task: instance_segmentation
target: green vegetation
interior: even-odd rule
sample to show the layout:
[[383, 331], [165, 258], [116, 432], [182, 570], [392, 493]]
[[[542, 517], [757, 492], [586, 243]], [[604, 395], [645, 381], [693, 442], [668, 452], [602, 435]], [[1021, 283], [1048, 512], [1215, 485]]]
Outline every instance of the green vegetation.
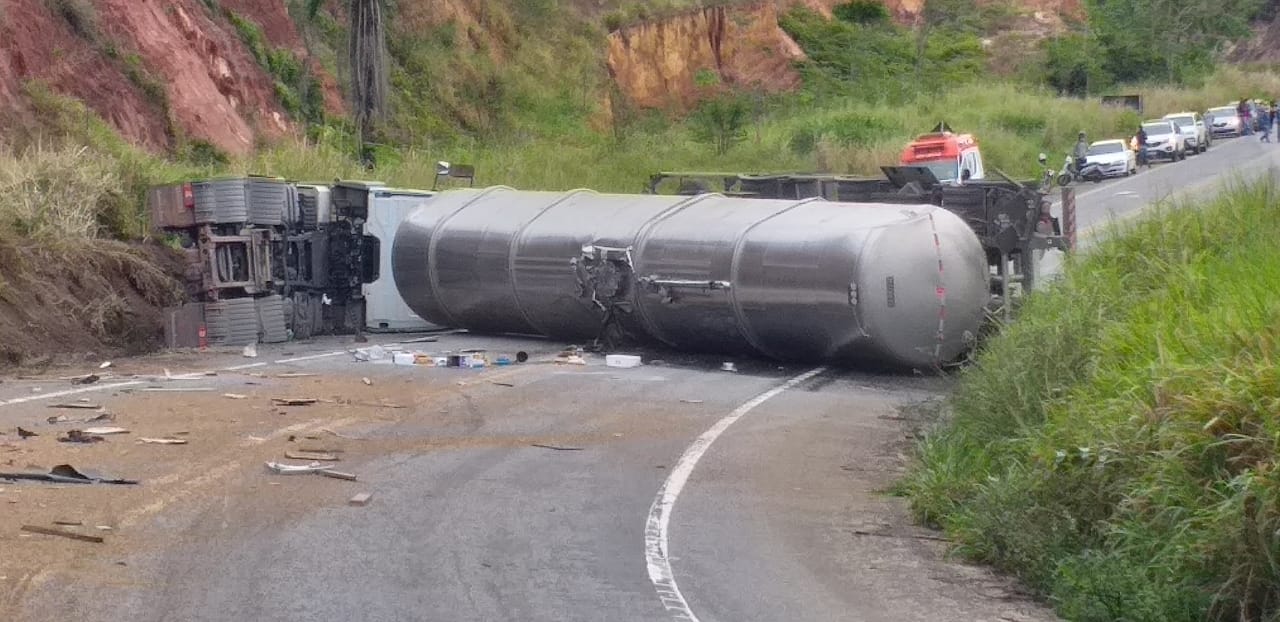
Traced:
[[325, 113], [322, 89], [310, 68], [290, 50], [279, 48], [272, 48], [266, 40], [260, 26], [253, 21], [224, 8], [224, 14], [255, 59], [274, 79], [275, 93], [285, 111], [297, 120], [307, 124], [322, 124], [325, 120]]
[[1249, 33], [1250, 21], [1263, 6], [1263, 0], [1136, 0], [1125, 2], [1109, 2], [1105, 0], [1089, 0], [1085, 3], [1088, 14], [1087, 23], [1079, 25], [1076, 31], [1046, 42], [1047, 61], [1046, 68], [1049, 83], [1068, 94], [1087, 94], [1120, 83], [1155, 81], [1174, 83], [1196, 82], [1212, 72], [1223, 47], [1230, 42]]
[[150, 185], [175, 181], [202, 173], [202, 169], [147, 153], [127, 143], [108, 124], [79, 101], [56, 94], [40, 82], [29, 82], [23, 88], [43, 126], [42, 132], [26, 134], [13, 127], [0, 154], [0, 213], [0, 239], [54, 245], [64, 239], [77, 242], [87, 238], [138, 239], [150, 233], [144, 209], [146, 190]]
[[1232, 189], [1206, 204], [1162, 211], [1118, 231], [1066, 270], [1063, 282], [1030, 301], [1018, 321], [986, 346], [974, 367], [965, 372], [950, 403], [951, 419], [922, 443], [921, 461], [904, 486], [920, 519], [945, 527], [964, 555], [1011, 572], [1048, 596], [1067, 619], [1086, 621], [1276, 620], [1280, 613], [1280, 443], [1280, 297], [1280, 272], [1264, 268], [1279, 263], [1280, 185], [1268, 182]]

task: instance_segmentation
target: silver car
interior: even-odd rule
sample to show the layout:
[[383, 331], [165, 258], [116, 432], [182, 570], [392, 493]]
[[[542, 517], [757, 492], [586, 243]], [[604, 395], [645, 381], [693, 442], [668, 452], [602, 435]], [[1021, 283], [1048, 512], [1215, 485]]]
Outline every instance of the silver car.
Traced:
[[1217, 137], [1238, 136], [1242, 134], [1241, 122], [1235, 106], [1223, 106], [1210, 109], [1205, 113], [1211, 135]]

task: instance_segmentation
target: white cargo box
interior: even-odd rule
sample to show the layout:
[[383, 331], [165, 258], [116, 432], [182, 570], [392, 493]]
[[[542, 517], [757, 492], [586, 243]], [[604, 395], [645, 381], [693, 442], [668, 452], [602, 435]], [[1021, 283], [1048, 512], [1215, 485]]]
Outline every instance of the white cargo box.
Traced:
[[640, 356], [626, 355], [606, 355], [606, 364], [608, 367], [629, 368], [641, 366], [642, 362]]

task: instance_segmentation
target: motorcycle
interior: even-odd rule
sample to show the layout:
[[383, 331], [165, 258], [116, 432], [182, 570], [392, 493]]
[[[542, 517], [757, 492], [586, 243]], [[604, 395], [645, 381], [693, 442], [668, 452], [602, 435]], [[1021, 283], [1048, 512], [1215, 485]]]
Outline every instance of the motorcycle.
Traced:
[[1077, 168], [1073, 157], [1069, 155], [1065, 159], [1063, 167], [1059, 172], [1057, 178], [1057, 182], [1059, 186], [1066, 186], [1075, 181], [1091, 181], [1095, 183], [1101, 182], [1105, 177], [1101, 164], [1095, 163], [1087, 163], [1082, 167]]

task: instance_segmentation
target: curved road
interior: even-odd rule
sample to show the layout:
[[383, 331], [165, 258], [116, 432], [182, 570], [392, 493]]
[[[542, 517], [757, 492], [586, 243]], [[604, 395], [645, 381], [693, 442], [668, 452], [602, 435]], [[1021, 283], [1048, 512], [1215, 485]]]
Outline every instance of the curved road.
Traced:
[[[905, 620], [1053, 620], [1050, 614], [1021, 596], [1016, 587], [982, 569], [947, 562], [936, 535], [911, 525], [902, 501], [883, 493], [901, 472], [910, 441], [904, 406], [943, 394], [947, 379], [825, 371], [782, 386], [808, 370], [739, 360], [739, 373], [719, 372], [720, 358], [665, 355], [673, 364], [629, 369], [525, 365], [504, 372], [504, 385], [482, 382], [456, 387], [456, 376], [421, 372], [418, 405], [395, 421], [363, 430], [360, 489], [376, 493], [365, 508], [335, 504], [325, 478], [302, 478], [274, 488], [260, 468], [238, 471], [200, 500], [161, 513], [148, 524], [164, 541], [121, 560], [86, 559], [82, 568], [52, 570], [28, 591], [17, 617], [32, 621], [429, 620], [692, 620], [735, 622], [790, 620], [900, 621]], [[1082, 187], [1077, 198], [1082, 229], [1124, 216], [1172, 192], [1196, 189], [1234, 170], [1253, 175], [1272, 165], [1280, 147], [1244, 139], [1218, 142], [1210, 152], [1127, 179]], [[670, 510], [665, 555], [682, 598], [652, 580], [653, 533], [645, 533], [660, 489], [687, 476]], [[417, 371], [316, 358], [287, 366], [319, 374], [388, 377]], [[457, 335], [441, 338], [440, 349], [466, 347], [554, 349], [555, 344]], [[715, 443], [692, 450], [696, 464], [680, 458], [710, 429]]]

